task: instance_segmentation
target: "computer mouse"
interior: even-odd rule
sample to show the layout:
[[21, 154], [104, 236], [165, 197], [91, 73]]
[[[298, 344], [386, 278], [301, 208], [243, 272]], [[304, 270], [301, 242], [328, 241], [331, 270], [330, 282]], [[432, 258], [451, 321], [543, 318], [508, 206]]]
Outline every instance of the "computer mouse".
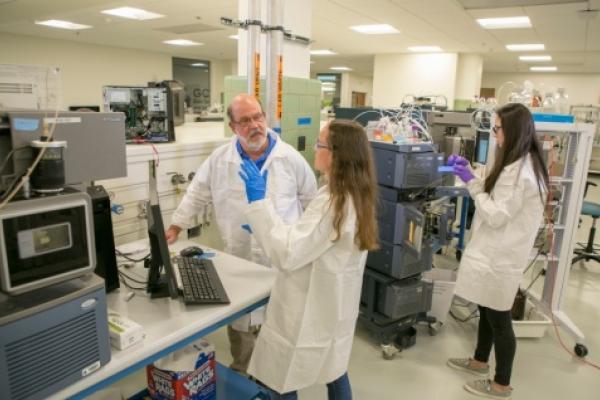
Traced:
[[183, 257], [191, 257], [201, 255], [204, 253], [203, 249], [197, 246], [190, 246], [180, 251], [180, 255]]

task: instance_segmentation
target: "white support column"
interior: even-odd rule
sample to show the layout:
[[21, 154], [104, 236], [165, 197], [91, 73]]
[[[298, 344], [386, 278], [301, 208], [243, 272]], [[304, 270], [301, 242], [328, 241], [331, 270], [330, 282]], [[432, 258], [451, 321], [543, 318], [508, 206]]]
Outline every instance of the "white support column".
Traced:
[[281, 29], [283, 28], [283, 19], [284, 15], [283, 0], [270, 0], [267, 9], [267, 24], [270, 29], [267, 35], [267, 42], [266, 97], [267, 125], [278, 131], [281, 125], [282, 107], [283, 60], [283, 49], [284, 33]]
[[246, 60], [248, 71], [248, 85], [247, 92], [254, 95], [256, 98], [260, 98], [260, 88], [261, 50], [261, 27], [260, 23], [261, 17], [261, 0], [248, 0], [248, 15], [247, 19], [250, 24], [247, 30], [247, 36], [246, 40], [247, 48]]
[[462, 108], [470, 103], [474, 96], [479, 96], [481, 87], [483, 68], [483, 60], [481, 56], [476, 54], [459, 54], [456, 75], [456, 80], [454, 108]]
[[[311, 16], [312, 6], [310, 1], [302, 0], [285, 0], [283, 3], [283, 25], [285, 29], [290, 31], [294, 34], [306, 37], [311, 37]], [[283, 76], [303, 78], [309, 78], [310, 68], [310, 61], [309, 46], [284, 40], [283, 47]], [[238, 75], [243, 76], [247, 76], [247, 44], [246, 39], [248, 32], [240, 28], [239, 33], [238, 47], [237, 70]], [[240, 0], [238, 8], [238, 19], [243, 20], [247, 20], [248, 10], [248, 0]], [[264, 23], [267, 19], [266, 13], [268, 0], [256, 0], [261, 2], [261, 18]], [[261, 57], [261, 71], [266, 71], [266, 57]], [[266, 40], [265, 35], [261, 35], [261, 45], [264, 50], [266, 47]]]

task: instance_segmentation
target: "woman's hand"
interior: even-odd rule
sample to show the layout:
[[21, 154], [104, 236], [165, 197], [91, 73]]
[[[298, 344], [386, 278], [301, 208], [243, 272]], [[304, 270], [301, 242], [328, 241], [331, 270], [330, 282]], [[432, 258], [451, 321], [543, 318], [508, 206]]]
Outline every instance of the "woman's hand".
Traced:
[[255, 201], [264, 199], [266, 195], [266, 186], [268, 174], [266, 170], [262, 175], [256, 165], [251, 161], [244, 159], [241, 165], [241, 171], [238, 173], [245, 184], [247, 198], [249, 203]]
[[474, 176], [469, 165], [464, 166], [459, 164], [454, 164], [453, 169], [453, 174], [457, 176], [465, 183], [467, 183], [473, 179], [474, 179]]
[[463, 166], [467, 166], [469, 165], [469, 161], [465, 158], [461, 156], [454, 154], [453, 154], [448, 157], [446, 165], [451, 166], [459, 165]]

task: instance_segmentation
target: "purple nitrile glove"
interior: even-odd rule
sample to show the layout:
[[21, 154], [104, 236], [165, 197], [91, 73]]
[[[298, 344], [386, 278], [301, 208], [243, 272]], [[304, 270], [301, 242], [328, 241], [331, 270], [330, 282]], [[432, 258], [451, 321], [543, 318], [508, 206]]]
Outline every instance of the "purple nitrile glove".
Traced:
[[465, 166], [469, 165], [469, 161], [465, 158], [461, 156], [454, 154], [453, 154], [448, 157], [446, 165], [451, 166], [458, 165]]
[[474, 176], [469, 166], [465, 166], [457, 164], [455, 164], [454, 167], [453, 173], [457, 176], [465, 183], [467, 183], [473, 179], [474, 179]]

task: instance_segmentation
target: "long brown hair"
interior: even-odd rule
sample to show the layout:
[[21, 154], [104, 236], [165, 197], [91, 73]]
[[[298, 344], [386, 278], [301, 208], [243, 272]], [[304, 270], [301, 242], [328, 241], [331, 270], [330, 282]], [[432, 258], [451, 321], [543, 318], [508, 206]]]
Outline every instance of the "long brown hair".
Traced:
[[346, 200], [351, 197], [357, 216], [357, 231], [355, 235], [355, 242], [361, 250], [374, 250], [378, 248], [378, 229], [376, 215], [377, 186], [371, 148], [366, 134], [362, 126], [355, 122], [347, 120], [334, 120], [328, 124], [328, 145], [332, 154], [331, 168], [329, 174], [329, 185], [331, 196], [331, 203], [334, 207], [334, 219], [333, 223], [337, 236], [334, 241], [339, 239], [342, 224], [345, 217]]
[[485, 192], [491, 193], [503, 169], [507, 166], [530, 154], [542, 202], [545, 202], [543, 192], [548, 190], [549, 186], [549, 177], [546, 165], [542, 156], [542, 151], [537, 138], [533, 118], [529, 110], [523, 105], [519, 103], [510, 103], [496, 110], [497, 117], [500, 119], [504, 136], [504, 142], [502, 148], [498, 147], [494, 165], [488, 177], [486, 178], [484, 186]]

